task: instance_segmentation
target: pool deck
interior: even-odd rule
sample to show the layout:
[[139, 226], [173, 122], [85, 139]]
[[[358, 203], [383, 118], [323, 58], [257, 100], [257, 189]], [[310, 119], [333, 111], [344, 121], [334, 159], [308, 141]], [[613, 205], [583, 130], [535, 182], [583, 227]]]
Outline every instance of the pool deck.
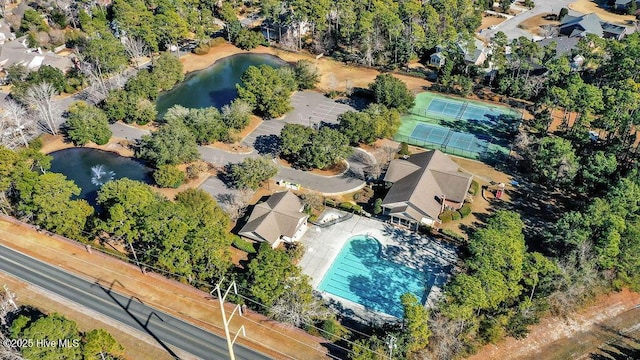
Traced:
[[[375, 237], [383, 246], [384, 257], [391, 261], [421, 270], [429, 276], [428, 282], [433, 284], [427, 297], [427, 306], [434, 306], [441, 293], [441, 288], [448, 278], [450, 272], [458, 258], [455, 249], [451, 246], [421, 235], [402, 229], [394, 227], [387, 223], [374, 219], [354, 215], [352, 218], [327, 228], [311, 226], [301, 240], [305, 247], [305, 253], [298, 265], [302, 267], [303, 272], [312, 278], [312, 288], [316, 289], [331, 266], [347, 240], [356, 235], [369, 235]], [[322, 293], [323, 297], [339, 302], [342, 308], [347, 308], [362, 318], [371, 319], [371, 316], [366, 316], [361, 313], [366, 310], [363, 306], [327, 293]]]

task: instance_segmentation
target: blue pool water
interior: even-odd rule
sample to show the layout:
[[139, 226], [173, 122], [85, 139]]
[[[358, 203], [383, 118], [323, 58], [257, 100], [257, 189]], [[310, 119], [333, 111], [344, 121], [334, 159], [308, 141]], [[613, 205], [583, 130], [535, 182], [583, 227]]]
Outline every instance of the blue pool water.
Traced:
[[426, 275], [422, 272], [381, 258], [381, 245], [374, 237], [359, 235], [351, 238], [345, 244], [318, 286], [318, 290], [326, 292], [360, 304], [371, 310], [388, 314], [400, 318], [404, 315], [399, 297], [405, 293], [412, 292], [423, 304], [426, 299]]

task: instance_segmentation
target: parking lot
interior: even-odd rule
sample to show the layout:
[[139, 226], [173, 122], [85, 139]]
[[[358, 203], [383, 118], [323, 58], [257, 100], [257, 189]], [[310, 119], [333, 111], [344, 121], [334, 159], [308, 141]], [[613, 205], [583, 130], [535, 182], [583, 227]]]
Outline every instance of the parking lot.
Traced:
[[269, 141], [277, 141], [275, 136], [279, 135], [284, 125], [288, 123], [299, 124], [311, 127], [317, 127], [321, 124], [337, 124], [338, 115], [350, 110], [355, 110], [352, 106], [336, 102], [320, 93], [308, 91], [294, 93], [291, 100], [293, 110], [286, 114], [283, 119], [274, 119], [266, 120], [257, 128], [243, 140], [244, 144], [254, 147], [260, 152], [265, 152], [263, 148], [269, 148]]

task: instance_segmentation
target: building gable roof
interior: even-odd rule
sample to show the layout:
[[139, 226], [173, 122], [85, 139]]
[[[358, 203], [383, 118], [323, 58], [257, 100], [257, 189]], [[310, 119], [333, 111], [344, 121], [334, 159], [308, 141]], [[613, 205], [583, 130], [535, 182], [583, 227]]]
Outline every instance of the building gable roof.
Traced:
[[437, 150], [431, 151], [411, 156], [406, 159], [399, 159], [392, 161], [386, 174], [384, 180], [388, 182], [393, 182], [393, 185], [384, 199], [382, 205], [391, 209], [391, 213], [403, 213], [418, 221], [427, 216], [436, 220], [441, 210], [441, 201], [444, 194], [445, 199], [459, 203], [463, 202], [473, 176], [458, 171], [459, 166], [446, 155]]
[[590, 33], [602, 37], [604, 32], [601, 24], [602, 20], [594, 13], [592, 13], [577, 17], [567, 15], [561, 19], [560, 30], [574, 27], [569, 36], [582, 36], [581, 33]]
[[253, 233], [269, 243], [273, 244], [282, 236], [293, 237], [298, 229], [298, 225], [301, 219], [305, 218], [309, 215], [300, 212], [303, 206], [302, 201], [293, 193], [286, 191], [271, 195], [267, 201], [257, 204], [254, 208], [247, 222], [240, 231], [240, 236], [244, 233]]

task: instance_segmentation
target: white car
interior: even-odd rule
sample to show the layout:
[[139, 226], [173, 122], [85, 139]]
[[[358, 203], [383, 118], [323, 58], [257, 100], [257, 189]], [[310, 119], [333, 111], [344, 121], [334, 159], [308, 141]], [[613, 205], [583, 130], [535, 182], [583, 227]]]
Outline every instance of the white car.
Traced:
[[498, 25], [492, 25], [488, 27], [489, 30], [493, 30], [497, 29]]

